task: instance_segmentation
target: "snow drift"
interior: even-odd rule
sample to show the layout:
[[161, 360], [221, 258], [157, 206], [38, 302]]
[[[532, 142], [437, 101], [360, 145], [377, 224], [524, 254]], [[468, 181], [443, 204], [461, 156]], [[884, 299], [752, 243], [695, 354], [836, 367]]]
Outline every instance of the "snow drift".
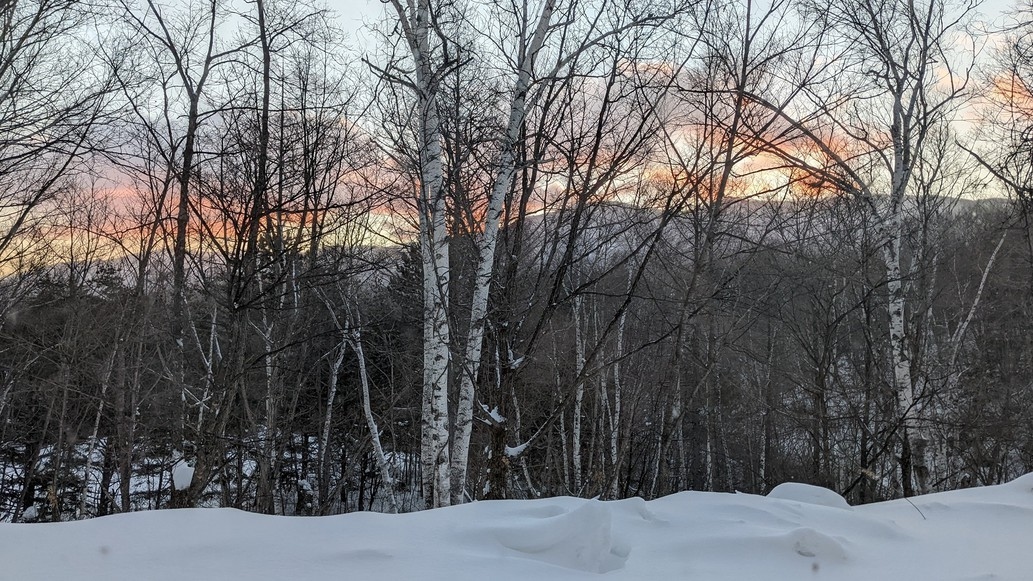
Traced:
[[851, 508], [830, 490], [795, 484], [777, 488], [768, 496], [685, 492], [649, 502], [637, 499], [608, 502], [568, 498], [527, 501], [480, 502], [446, 509], [401, 515], [362, 513], [320, 518], [270, 517], [226, 509], [174, 510], [132, 513], [69, 523], [0, 525], [0, 578], [23, 580], [77, 579], [222, 580], [428, 579], [457, 580], [593, 579], [792, 580], [1027, 580], [1033, 577], [1033, 474], [1005, 485], [952, 492]]

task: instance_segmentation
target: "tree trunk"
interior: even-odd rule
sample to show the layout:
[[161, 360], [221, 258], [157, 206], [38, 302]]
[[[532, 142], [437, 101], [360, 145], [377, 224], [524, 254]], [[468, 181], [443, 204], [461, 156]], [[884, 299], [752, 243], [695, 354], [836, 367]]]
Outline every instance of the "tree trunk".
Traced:
[[350, 343], [358, 358], [359, 372], [362, 396], [363, 413], [369, 430], [375, 456], [382, 483], [385, 489], [388, 502], [388, 507], [391, 513], [398, 513], [399, 505], [395, 495], [395, 486], [388, 462], [381, 443], [379, 431], [371, 410], [369, 384], [365, 358], [362, 344], [361, 331], [357, 328], [352, 331]]
[[465, 352], [459, 372], [460, 385], [456, 416], [456, 427], [451, 460], [452, 503], [461, 503], [466, 489], [476, 381], [482, 352], [488, 300], [490, 293], [498, 235], [505, 200], [512, 187], [516, 171], [517, 149], [526, 114], [526, 101], [532, 78], [534, 60], [544, 43], [556, 0], [546, 0], [530, 45], [524, 48], [510, 106], [508, 122], [499, 157], [498, 165], [490, 193], [483, 234], [478, 249], [478, 257]]

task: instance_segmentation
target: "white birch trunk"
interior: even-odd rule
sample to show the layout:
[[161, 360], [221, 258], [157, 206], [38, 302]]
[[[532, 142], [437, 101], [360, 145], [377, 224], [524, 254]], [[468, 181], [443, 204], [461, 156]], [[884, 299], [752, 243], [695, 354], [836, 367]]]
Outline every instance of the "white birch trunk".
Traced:
[[505, 200], [512, 186], [515, 174], [520, 131], [526, 117], [527, 98], [531, 83], [534, 60], [543, 45], [554, 8], [555, 0], [548, 0], [544, 6], [529, 46], [523, 50], [511, 102], [507, 127], [500, 153], [496, 176], [491, 190], [482, 239], [478, 251], [479, 255], [470, 312], [470, 323], [460, 377], [459, 398], [456, 411], [456, 424], [451, 463], [452, 503], [461, 503], [466, 487], [476, 382], [483, 346], [485, 323], [499, 229]]
[[[319, 481], [318, 502], [323, 503], [327, 498], [327, 492], [330, 488], [327, 473], [327, 452], [333, 417], [333, 407], [337, 392], [339, 375], [346, 352], [346, 341], [343, 337], [337, 348], [337, 353], [330, 366], [328, 380], [328, 393], [326, 403], [326, 410], [320, 438], [318, 463], [319, 467]], [[322, 503], [318, 508], [322, 511]]]
[[[85, 462], [83, 484], [83, 491], [80, 497], [80, 501], [76, 511], [76, 517], [81, 518], [84, 513], [88, 496], [93, 464], [93, 457], [98, 444], [99, 427], [102, 419], [105, 402], [106, 393], [109, 387], [115, 358], [118, 351], [117, 346], [105, 363], [101, 384], [101, 389], [98, 407], [94, 420]], [[100, 490], [100, 496], [106, 495], [106, 490]]]
[[[448, 412], [449, 356], [450, 331], [447, 313], [447, 298], [449, 279], [449, 251], [446, 233], [444, 198], [440, 189], [442, 180], [441, 151], [440, 144], [435, 141], [427, 150], [429, 162], [424, 166], [428, 171], [425, 175], [432, 177], [437, 186], [430, 217], [425, 210], [421, 215], [424, 310], [424, 353], [422, 433], [422, 456], [424, 500], [429, 508], [447, 506], [450, 500]], [[437, 128], [437, 106], [429, 106], [428, 124]], [[424, 190], [434, 187], [425, 182]], [[425, 201], [429, 201], [429, 196], [425, 193]]]
[[[515, 387], [511, 383], [509, 386], [511, 403], [510, 412], [513, 418], [513, 432], [518, 442], [522, 442], [521, 430], [522, 422], [520, 407]], [[529, 491], [533, 497], [537, 497], [542, 496], [540, 492], [535, 486], [531, 477], [525, 454], [519, 453], [518, 456], [522, 472]], [[499, 359], [499, 350], [496, 348], [496, 358]]]
[[616, 361], [613, 367], [614, 390], [613, 401], [609, 416], [609, 428], [610, 432], [609, 443], [612, 475], [610, 480], [608, 495], [610, 499], [617, 499], [619, 490], [619, 478], [621, 463], [619, 448], [619, 432], [621, 427], [622, 388], [620, 368], [620, 360], [624, 354], [624, 339], [626, 324], [627, 310], [621, 314], [618, 324], [616, 344]]
[[988, 280], [989, 275], [1006, 238], [1008, 231], [1004, 230], [983, 271], [975, 296], [964, 320], [955, 331], [951, 338], [951, 354], [948, 366], [948, 394], [957, 386], [961, 373], [955, 368], [965, 335], [979, 305]]
[[[276, 367], [274, 359], [276, 351], [273, 337], [275, 324], [269, 321], [268, 308], [263, 306], [261, 310], [261, 328], [254, 326], [262, 340], [264, 349], [263, 364], [265, 387], [264, 407], [265, 411], [265, 429], [261, 439], [262, 459], [259, 464], [259, 481], [256, 494], [259, 511], [271, 514], [275, 512], [273, 493], [273, 476], [277, 470], [277, 431], [278, 411], [277, 404], [278, 398], [277, 379], [275, 373]], [[259, 293], [265, 292], [261, 278], [258, 277]], [[281, 310], [283, 305], [281, 296]]]
[[927, 440], [924, 427], [920, 421], [921, 411], [918, 407], [911, 372], [911, 364], [906, 337], [906, 303], [900, 265], [900, 251], [901, 243], [898, 226], [900, 222], [900, 215], [891, 216], [895, 226], [885, 247], [887, 277], [889, 328], [889, 337], [894, 386], [901, 417], [902, 426], [905, 430], [911, 450], [913, 476], [917, 481], [919, 493], [924, 494], [928, 491], [927, 469], [925, 455]]
[[448, 396], [450, 331], [447, 313], [449, 285], [449, 245], [447, 234], [445, 195], [443, 188], [443, 171], [442, 137], [437, 99], [438, 81], [431, 42], [431, 5], [429, 0], [403, 3], [399, 0], [390, 0], [410, 50], [413, 62], [420, 132], [419, 157], [419, 223], [424, 306], [423, 315], [424, 362], [421, 419], [421, 452], [422, 494], [426, 508], [447, 506], [451, 500], [449, 467]]
[[[566, 427], [565, 414], [560, 414], [558, 420], [561, 460], [561, 471], [563, 488], [568, 492], [571, 488], [568, 434]], [[560, 400], [559, 394], [562, 394], [562, 383], [558, 369], [557, 367], [556, 378], [557, 400]]]
[[360, 383], [362, 392], [363, 410], [365, 418], [369, 431], [383, 486], [387, 492], [388, 505], [391, 513], [397, 513], [399, 508], [395, 493], [394, 481], [379, 436], [379, 430], [372, 413], [371, 409], [368, 377], [360, 330], [356, 327], [351, 334], [351, 346], [358, 358]]
[[656, 454], [654, 455], [650, 481], [649, 494], [649, 498], [656, 498], [659, 482], [661, 464], [663, 460], [663, 456], [662, 452], [664, 439], [662, 426], [666, 420], [665, 413], [665, 407], [660, 407], [660, 416], [658, 419], [660, 429], [656, 430], [656, 437], [655, 446]]
[[326, 403], [326, 410], [321, 433], [318, 450], [319, 481], [318, 500], [320, 505], [318, 510], [323, 511], [322, 503], [328, 500], [329, 480], [326, 466], [327, 462], [329, 439], [333, 416], [333, 406], [337, 395], [340, 371], [347, 351], [347, 335], [329, 300], [324, 299], [324, 303], [337, 331], [341, 333], [341, 339], [337, 346], [335, 356], [330, 365], [328, 379], [328, 393]]
[[325, 465], [326, 450], [328, 446], [330, 431], [332, 423], [333, 407], [337, 392], [339, 372], [343, 364], [343, 360], [346, 352], [344, 340], [338, 345], [336, 355], [329, 368], [328, 381], [328, 393], [325, 405], [326, 409], [320, 441], [320, 465]]
[[[576, 387], [573, 409], [571, 453], [573, 489], [575, 495], [580, 494], [582, 486], [581, 437], [581, 420], [584, 392], [584, 382], [580, 380]], [[575, 376], [580, 378], [585, 364], [585, 348], [581, 325], [581, 319], [582, 297], [576, 296], [573, 302], [575, 345]]]
[[191, 324], [191, 332], [205, 369], [205, 378], [201, 395], [197, 400], [198, 411], [196, 425], [196, 433], [201, 433], [204, 424], [205, 414], [214, 384], [214, 364], [221, 359], [221, 353], [218, 342], [217, 325], [217, 310], [213, 308], [211, 320], [209, 327], [208, 345], [206, 349], [201, 341], [195, 325]]

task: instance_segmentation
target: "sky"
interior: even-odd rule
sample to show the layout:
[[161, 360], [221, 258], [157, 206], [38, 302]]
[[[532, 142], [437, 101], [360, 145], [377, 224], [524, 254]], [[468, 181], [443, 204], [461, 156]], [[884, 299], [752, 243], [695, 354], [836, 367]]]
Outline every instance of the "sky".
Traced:
[[325, 0], [326, 5], [337, 14], [337, 23], [350, 37], [350, 43], [357, 48], [363, 44], [364, 38], [361, 30], [365, 22], [371, 24], [382, 16], [386, 5], [380, 0]]
[[[349, 35], [355, 42], [356, 47], [361, 44], [362, 36], [361, 30], [364, 21], [372, 22], [379, 18], [384, 12], [386, 4], [380, 0], [325, 0], [326, 5], [338, 14], [338, 23]], [[1005, 12], [1015, 5], [1017, 0], [984, 0], [979, 8], [979, 12], [983, 14], [986, 20], [991, 22], [999, 20]], [[1024, 2], [1029, 0], [1018, 0]]]
[[[386, 0], [324, 0], [325, 4], [336, 13], [336, 22], [348, 36], [348, 43], [352, 49], [362, 53], [373, 41], [373, 36], [364, 28], [380, 20], [389, 6]], [[1029, 4], [1032, 0], [981, 0], [977, 9], [978, 14], [977, 19], [983, 23], [978, 27], [987, 30], [997, 30], [1008, 23], [1007, 14], [1020, 4]], [[962, 130], [964, 131], [970, 121], [979, 116], [973, 111], [961, 113]], [[985, 50], [992, 47], [992, 43], [979, 48], [984, 58], [992, 54], [993, 50]], [[970, 0], [952, 0], [956, 3], [963, 3]], [[762, 3], [768, 0], [754, 0]]]

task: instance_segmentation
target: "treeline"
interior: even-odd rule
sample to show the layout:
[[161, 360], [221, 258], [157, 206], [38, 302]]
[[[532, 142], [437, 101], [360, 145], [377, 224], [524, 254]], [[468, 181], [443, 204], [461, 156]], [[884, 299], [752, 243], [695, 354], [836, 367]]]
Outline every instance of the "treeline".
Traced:
[[[61, 520], [164, 507], [227, 506], [278, 514], [329, 514], [354, 510], [402, 511], [484, 499], [562, 495], [650, 498], [686, 489], [763, 492], [788, 479], [821, 484], [860, 502], [1006, 480], [1033, 469], [1033, 387], [1026, 374], [1033, 356], [1033, 231], [1029, 222], [1025, 14], [990, 59], [965, 43], [975, 7], [941, 2], [625, 2], [568, 0], [389, 3], [368, 47], [348, 47], [327, 11], [294, 1], [117, 2], [102, 6], [39, 0], [0, 5], [0, 516], [5, 521]], [[979, 110], [979, 130], [959, 130], [959, 119]]]

